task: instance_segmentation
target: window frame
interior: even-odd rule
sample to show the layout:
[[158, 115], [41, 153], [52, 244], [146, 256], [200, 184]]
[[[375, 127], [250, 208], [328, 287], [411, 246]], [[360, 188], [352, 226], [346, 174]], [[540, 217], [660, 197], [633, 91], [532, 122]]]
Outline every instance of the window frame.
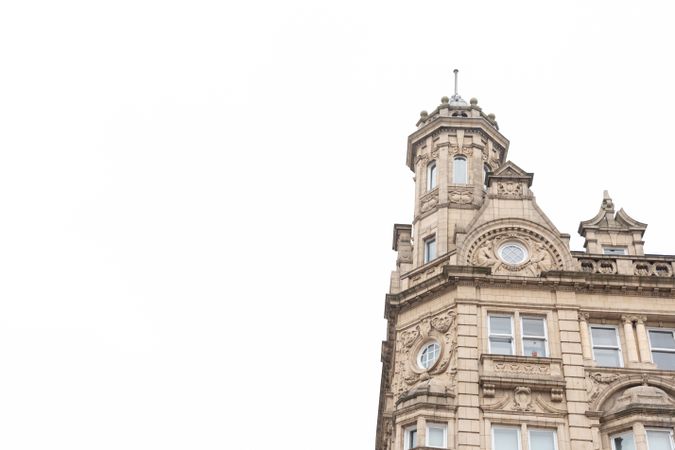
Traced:
[[490, 354], [505, 355], [502, 353], [492, 353], [492, 341], [491, 339], [493, 335], [490, 317], [496, 317], [509, 318], [511, 323], [511, 335], [501, 334], [495, 333], [494, 335], [499, 338], [510, 337], [511, 339], [511, 351], [510, 355], [505, 356], [511, 356], [516, 355], [515, 341], [516, 341], [514, 322], [514, 315], [506, 313], [492, 313], [488, 312], [487, 316], [488, 318], [487, 323], [488, 321], [488, 351]]
[[437, 187], [438, 183], [437, 177], [438, 173], [438, 167], [435, 160], [427, 164], [426, 177], [426, 191], [428, 192], [432, 190]]
[[[610, 443], [611, 449], [612, 450], [617, 450], [615, 446], [614, 439], [621, 436], [628, 435], [632, 435], [633, 439], [633, 444], [634, 450], [638, 450], [637, 449], [635, 434], [632, 429], [608, 435]], [[645, 441], [646, 439], [646, 432], [645, 434]]]
[[[628, 250], [627, 247], [623, 246], [602, 246], [603, 255], [612, 256], [624, 256], [628, 254]], [[619, 250], [621, 250], [622, 253], [615, 252]]]
[[[448, 449], [448, 441], [447, 432], [448, 428], [447, 424], [432, 422], [427, 422], [426, 428], [425, 445], [426, 447]], [[433, 427], [434, 428], [438, 428], [443, 430], [443, 443], [442, 447], [438, 447], [432, 446], [429, 442], [429, 435], [430, 437], [429, 429]]]
[[670, 428], [645, 427], [645, 439], [647, 450], [650, 450], [649, 443], [649, 431], [658, 432], [666, 432], [669, 434], [670, 442], [670, 449], [675, 450], [675, 442], [673, 434], [673, 430], [674, 429]]
[[[588, 324], [589, 334], [593, 361], [598, 362], [596, 358], [595, 353], [596, 346], [594, 343], [593, 332], [593, 328], [599, 328], [612, 329], [615, 331], [615, 335], [617, 344], [616, 348], [601, 345], [597, 345], [598, 348], [607, 350], [608, 349], [617, 350], [619, 358], [619, 366], [616, 367], [624, 367], [623, 352], [621, 345], [621, 340], [620, 338], [618, 326], [614, 325], [602, 324]], [[602, 365], [601, 367], [615, 367], [615, 366], [606, 366]]]
[[[651, 337], [651, 331], [658, 331], [662, 332], [666, 331], [670, 332], [675, 341], [675, 330], [671, 328], [647, 327], [647, 333], [648, 341], [650, 349], [650, 354], [651, 362], [656, 365], [654, 361], [654, 351], [664, 353], [668, 353], [675, 354], [675, 347], [671, 349], [658, 347], [655, 348], [652, 344]], [[675, 369], [662, 369], [657, 367], [657, 369], [662, 370], [675, 370]]]
[[[465, 185], [469, 184], [468, 158], [465, 156], [454, 156], [452, 160], [453, 162], [453, 176], [452, 180], [453, 184], [460, 185]], [[464, 160], [464, 172], [463, 170], [464, 182], [457, 182], [457, 176], [458, 172], [455, 164], [457, 160]]]
[[491, 438], [492, 450], [497, 450], [497, 447], [495, 443], [495, 436], [494, 429], [507, 429], [516, 431], [517, 441], [517, 446], [518, 450], [522, 450], [522, 439], [521, 434], [522, 430], [521, 427], [516, 426], [500, 425], [496, 425], [492, 424], [490, 434], [491, 434]]
[[[416, 360], [419, 368], [426, 371], [432, 368], [437, 362], [440, 358], [442, 350], [441, 344], [435, 339], [430, 339], [423, 344], [419, 349]], [[424, 367], [421, 360], [423, 352], [430, 346], [435, 344], [438, 348], [435, 358], [428, 367]]]
[[531, 447], [531, 441], [532, 441], [530, 432], [535, 431], [546, 431], [552, 433], [553, 437], [553, 450], [558, 450], [557, 431], [556, 429], [546, 428], [534, 427], [530, 427], [526, 425], [526, 429], [528, 434], [528, 447], [532, 448]]
[[[535, 357], [549, 357], [550, 353], [548, 342], [548, 338], [547, 321], [545, 316], [541, 316], [525, 314], [519, 316], [520, 328], [520, 332], [521, 350], [522, 356]], [[543, 327], [544, 333], [543, 337], [544, 343], [544, 348], [545, 354], [536, 356], [530, 355], [525, 355], [525, 342], [526, 336], [524, 333], [523, 319], [539, 319], [543, 321]], [[534, 339], [541, 339], [541, 337], [539, 336], [528, 335], [529, 338]]]
[[[410, 450], [419, 446], [419, 442], [417, 442], [419, 435], [417, 432], [417, 425], [415, 424], [404, 428], [404, 443], [403, 450]], [[416, 445], [412, 446], [410, 441], [411, 433], [415, 431], [415, 444]]]
[[[423, 262], [425, 264], [430, 262], [437, 258], [436, 235], [432, 235], [424, 239]], [[433, 256], [430, 256], [429, 245], [433, 243]]]

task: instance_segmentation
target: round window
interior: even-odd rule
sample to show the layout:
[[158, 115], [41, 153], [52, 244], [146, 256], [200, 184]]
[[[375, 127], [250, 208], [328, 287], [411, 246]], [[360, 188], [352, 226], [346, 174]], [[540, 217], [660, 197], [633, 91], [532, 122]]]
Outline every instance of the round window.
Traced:
[[420, 367], [424, 369], [428, 369], [434, 365], [440, 354], [440, 346], [437, 342], [433, 341], [423, 346], [419, 353], [418, 358], [418, 363]]
[[508, 264], [513, 265], [517, 265], [522, 263], [526, 260], [528, 255], [525, 247], [518, 243], [514, 242], [510, 242], [503, 245], [500, 249], [499, 253], [502, 260]]

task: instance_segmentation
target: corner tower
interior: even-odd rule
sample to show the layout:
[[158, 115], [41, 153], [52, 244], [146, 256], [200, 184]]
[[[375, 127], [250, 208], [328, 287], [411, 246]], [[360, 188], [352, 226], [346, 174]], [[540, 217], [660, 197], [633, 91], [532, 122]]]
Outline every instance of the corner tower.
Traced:
[[410, 259], [411, 268], [420, 267], [431, 259], [448, 254], [456, 248], [456, 234], [469, 224], [483, 204], [486, 196], [486, 176], [503, 165], [506, 160], [509, 142], [500, 132], [494, 114], [485, 115], [474, 97], [468, 105], [457, 92], [457, 80], [455, 77], [455, 94], [450, 98], [444, 95], [439, 106], [430, 113], [423, 110], [417, 123], [418, 130], [409, 136], [406, 163], [415, 175], [415, 207], [412, 230], [420, 245], [415, 246]]

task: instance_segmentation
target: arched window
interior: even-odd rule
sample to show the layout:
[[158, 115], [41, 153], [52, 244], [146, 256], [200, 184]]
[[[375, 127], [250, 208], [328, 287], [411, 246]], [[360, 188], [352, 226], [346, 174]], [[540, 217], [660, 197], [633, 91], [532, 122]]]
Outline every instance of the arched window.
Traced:
[[458, 156], [453, 159], [453, 184], [467, 184], [467, 161], [465, 157], [461, 156]]
[[437, 162], [433, 161], [428, 164], [427, 169], [427, 191], [431, 190], [435, 188], [437, 184], [437, 168], [436, 163]]

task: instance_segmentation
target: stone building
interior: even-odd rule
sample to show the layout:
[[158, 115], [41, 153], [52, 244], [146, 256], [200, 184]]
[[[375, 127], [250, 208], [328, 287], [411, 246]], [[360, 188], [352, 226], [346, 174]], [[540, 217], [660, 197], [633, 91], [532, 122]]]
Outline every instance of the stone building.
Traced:
[[387, 337], [382, 346], [382, 375], [375, 450], [410, 450], [414, 448], [441, 448], [469, 450], [674, 450], [672, 435], [675, 418], [675, 286], [673, 256], [643, 254], [643, 236], [647, 226], [616, 207], [606, 191], [597, 216], [581, 222], [578, 231], [585, 240], [584, 251], [569, 251], [569, 234], [561, 233], [537, 204], [532, 191], [533, 175], [507, 159], [509, 141], [500, 132], [494, 115], [485, 115], [474, 98], [468, 104], [456, 93], [430, 113], [422, 112], [415, 132], [409, 136], [406, 161], [415, 178], [415, 206], [412, 224], [396, 224], [393, 231], [393, 248], [398, 254], [385, 305]]

